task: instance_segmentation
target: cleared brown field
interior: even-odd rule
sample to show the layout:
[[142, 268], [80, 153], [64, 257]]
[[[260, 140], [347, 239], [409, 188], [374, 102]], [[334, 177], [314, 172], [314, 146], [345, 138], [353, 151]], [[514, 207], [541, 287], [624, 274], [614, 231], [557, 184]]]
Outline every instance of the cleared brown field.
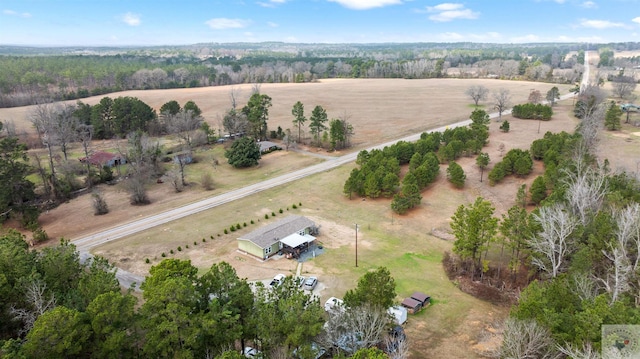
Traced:
[[[438, 79], [416, 80], [394, 79], [329, 79], [313, 83], [293, 84], [260, 84], [261, 92], [272, 97], [273, 106], [270, 110], [268, 125], [272, 131], [279, 126], [284, 130], [291, 128], [294, 133], [291, 110], [295, 101], [301, 101], [305, 106], [305, 113], [308, 117], [315, 106], [319, 105], [326, 109], [329, 118], [337, 118], [346, 113], [354, 127], [353, 143], [357, 149], [466, 119], [472, 111], [472, 100], [464, 94], [469, 85], [481, 84], [493, 92], [505, 87], [511, 92], [513, 104], [526, 102], [529, 92], [535, 88], [544, 94], [555, 84], [478, 79]], [[109, 97], [130, 96], [137, 97], [157, 110], [165, 103], [171, 100], [177, 100], [181, 105], [192, 99], [202, 109], [204, 118], [213, 128], [222, 130], [221, 119], [230, 106], [230, 86], [184, 89], [131, 91], [110, 94]], [[0, 109], [0, 121], [12, 120], [19, 131], [33, 132], [27, 117], [33, 106]], [[252, 84], [232, 86], [241, 91], [237, 106], [244, 106], [251, 94]], [[97, 96], [81, 100], [93, 105], [105, 96]], [[488, 100], [481, 103], [490, 112], [494, 104], [490, 95]], [[557, 84], [562, 94], [566, 94], [570, 86]]]

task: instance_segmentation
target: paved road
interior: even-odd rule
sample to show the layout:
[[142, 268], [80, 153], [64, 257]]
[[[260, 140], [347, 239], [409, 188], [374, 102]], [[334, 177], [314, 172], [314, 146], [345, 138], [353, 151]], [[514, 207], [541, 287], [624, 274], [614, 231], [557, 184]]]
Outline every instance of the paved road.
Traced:
[[[353, 152], [340, 157], [331, 158], [321, 163], [270, 179], [241, 188], [237, 189], [184, 206], [136, 220], [79, 238], [75, 238], [71, 242], [76, 245], [83, 262], [91, 257], [91, 249], [111, 241], [135, 234], [154, 227], [231, 202], [263, 191], [301, 179], [311, 175], [330, 170], [356, 160], [358, 152]], [[122, 286], [127, 288], [134, 287], [137, 291], [145, 278], [118, 268], [116, 275]], [[411, 142], [416, 141], [420, 138], [421, 132], [400, 139], [391, 141], [368, 148], [367, 150], [380, 149], [394, 144], [399, 141], [406, 141]], [[433, 129], [426, 132], [442, 132], [446, 129], [469, 125], [471, 121], [467, 120]], [[561, 96], [561, 100], [573, 97], [572, 93]], [[588, 66], [585, 66], [584, 77], [588, 81]], [[492, 113], [489, 118], [497, 118], [499, 113]], [[585, 51], [585, 64], [588, 64], [588, 55]], [[506, 110], [503, 115], [511, 114], [511, 110]]]

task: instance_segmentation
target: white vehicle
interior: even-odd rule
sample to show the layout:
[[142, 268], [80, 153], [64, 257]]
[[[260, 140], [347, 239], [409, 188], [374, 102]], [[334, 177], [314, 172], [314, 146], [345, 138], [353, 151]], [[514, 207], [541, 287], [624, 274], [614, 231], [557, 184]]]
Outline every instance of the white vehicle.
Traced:
[[334, 310], [338, 310], [343, 311], [344, 309], [344, 304], [343, 300], [335, 297], [331, 297], [325, 302], [324, 306], [324, 310], [328, 312]]
[[285, 278], [285, 275], [283, 274], [277, 274], [270, 283], [270, 287], [274, 287], [278, 286], [282, 284]]

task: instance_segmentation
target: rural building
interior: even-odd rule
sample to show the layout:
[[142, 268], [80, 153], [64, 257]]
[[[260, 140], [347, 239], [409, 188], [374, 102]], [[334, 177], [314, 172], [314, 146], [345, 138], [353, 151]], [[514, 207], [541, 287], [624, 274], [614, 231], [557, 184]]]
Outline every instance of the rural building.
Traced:
[[78, 159], [83, 163], [89, 163], [95, 166], [102, 167], [106, 166], [111, 167], [127, 163], [126, 159], [122, 155], [108, 152], [101, 151], [97, 151], [88, 156]]
[[238, 249], [241, 251], [262, 259], [266, 259], [280, 252], [294, 253], [297, 251], [304, 251], [315, 238], [311, 235], [317, 233], [317, 228], [314, 222], [303, 216], [295, 215], [291, 215], [276, 222], [266, 225], [238, 238]]
[[406, 308], [407, 308], [408, 312], [412, 314], [417, 313], [422, 307], [422, 303], [419, 301], [415, 299], [411, 298], [407, 298], [402, 301], [401, 305]]
[[260, 152], [263, 153], [277, 150], [281, 150], [282, 148], [275, 143], [270, 141], [260, 141], [256, 143], [258, 143], [260, 147]]
[[411, 298], [421, 302], [421, 306], [424, 307], [430, 304], [431, 298], [431, 297], [421, 292], [414, 292], [411, 296]]

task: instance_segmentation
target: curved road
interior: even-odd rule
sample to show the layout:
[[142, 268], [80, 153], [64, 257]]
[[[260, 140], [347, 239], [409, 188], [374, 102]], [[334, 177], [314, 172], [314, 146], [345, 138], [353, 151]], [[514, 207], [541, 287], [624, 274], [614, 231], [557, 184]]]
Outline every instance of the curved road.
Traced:
[[[321, 163], [273, 178], [244, 187], [164, 212], [139, 219], [102, 231], [91, 234], [71, 241], [78, 249], [82, 263], [88, 260], [92, 257], [90, 250], [105, 243], [144, 231], [151, 228], [197, 213], [282, 185], [298, 180], [317, 173], [327, 171], [350, 162], [355, 161], [359, 152], [353, 152], [340, 157], [333, 158]], [[118, 268], [116, 275], [122, 286], [128, 288], [132, 287], [139, 291], [139, 285], [145, 278]], [[367, 150], [380, 149], [394, 144], [399, 141], [413, 142], [420, 138], [421, 132], [406, 137], [367, 148]], [[466, 120], [451, 125], [439, 127], [425, 132], [442, 132], [446, 129], [469, 125], [472, 121]], [[587, 52], [585, 52], [585, 69], [582, 84], [588, 83], [588, 67]], [[569, 98], [574, 95], [572, 93], [561, 96], [561, 100]], [[498, 118], [498, 113], [492, 113], [489, 118]], [[510, 114], [510, 109], [502, 114]]]

